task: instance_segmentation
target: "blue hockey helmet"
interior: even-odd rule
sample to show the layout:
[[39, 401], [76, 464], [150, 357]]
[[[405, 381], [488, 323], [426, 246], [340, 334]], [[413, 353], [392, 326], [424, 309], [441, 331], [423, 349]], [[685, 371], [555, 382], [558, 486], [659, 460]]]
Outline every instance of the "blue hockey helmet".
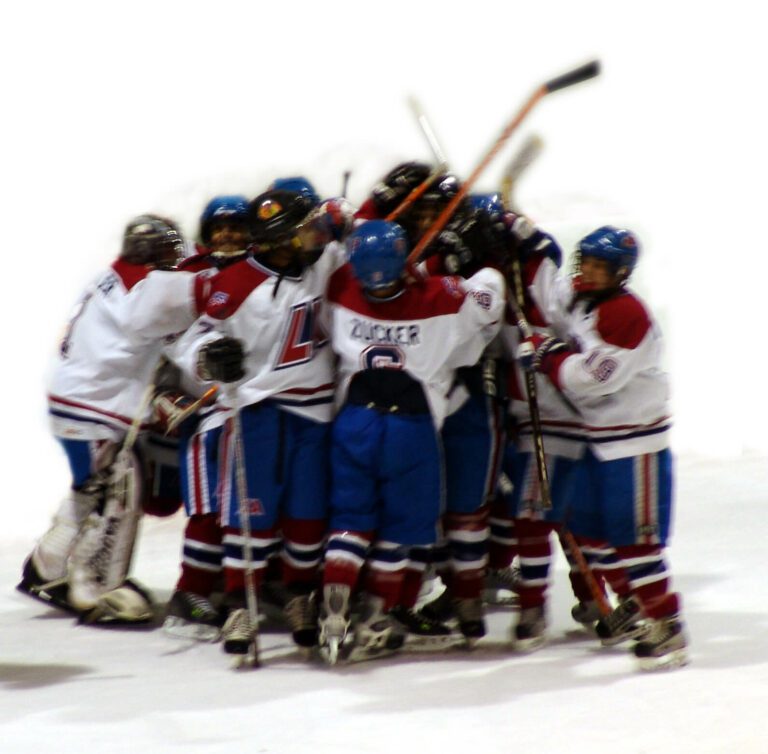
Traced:
[[580, 258], [591, 257], [606, 260], [609, 264], [612, 272], [622, 282], [630, 276], [636, 265], [639, 254], [639, 244], [635, 235], [630, 231], [612, 226], [603, 226], [586, 235], [578, 244], [577, 250]]
[[291, 176], [293, 177], [276, 178], [268, 189], [273, 190], [283, 190], [301, 194], [307, 198], [316, 206], [320, 204], [320, 198], [312, 183], [305, 176]]
[[248, 199], [241, 195], [219, 195], [210, 200], [201, 214], [199, 235], [202, 243], [206, 244], [210, 243], [211, 229], [216, 223], [225, 222], [246, 226], [248, 214]]
[[351, 233], [346, 242], [349, 255], [349, 260], [356, 278], [365, 289], [374, 290], [387, 288], [401, 279], [408, 255], [409, 249], [406, 233], [398, 224], [382, 220], [371, 220], [362, 224]]

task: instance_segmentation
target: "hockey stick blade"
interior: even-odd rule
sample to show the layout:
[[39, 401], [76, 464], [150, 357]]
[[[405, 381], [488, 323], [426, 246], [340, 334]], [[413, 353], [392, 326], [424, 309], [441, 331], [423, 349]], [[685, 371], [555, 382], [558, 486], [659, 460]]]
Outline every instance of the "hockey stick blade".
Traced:
[[513, 157], [508, 166], [505, 177], [513, 183], [521, 176], [541, 153], [544, 146], [543, 140], [539, 135], [534, 133], [529, 135], [518, 152]]
[[569, 72], [556, 77], [544, 84], [546, 91], [550, 93], [563, 89], [590, 79], [596, 77], [600, 72], [600, 64], [598, 60], [594, 60]]
[[512, 158], [503, 176], [501, 189], [503, 202], [509, 210], [517, 211], [514, 200], [514, 190], [517, 182], [542, 152], [544, 145], [543, 139], [536, 133], [529, 135], [518, 152]]
[[437, 137], [419, 101], [413, 95], [408, 98], [409, 106], [417, 120], [417, 121], [438, 165], [445, 171], [448, 169], [448, 162]]

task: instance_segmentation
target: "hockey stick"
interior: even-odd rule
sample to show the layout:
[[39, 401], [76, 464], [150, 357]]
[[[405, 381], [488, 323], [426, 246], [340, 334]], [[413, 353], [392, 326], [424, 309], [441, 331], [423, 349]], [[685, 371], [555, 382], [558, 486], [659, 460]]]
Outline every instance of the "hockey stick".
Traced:
[[403, 212], [414, 204], [430, 187], [437, 178], [445, 173], [447, 169], [447, 165], [443, 164], [438, 164], [429, 174], [425, 180], [417, 186], [403, 199], [399, 205], [386, 216], [386, 221], [395, 221]]
[[516, 185], [521, 175], [528, 169], [531, 164], [539, 155], [543, 149], [544, 143], [541, 137], [535, 133], [529, 135], [519, 150], [512, 158], [503, 176], [501, 190], [506, 208], [520, 215], [520, 213], [513, 199]]
[[[535, 374], [525, 371], [527, 398], [531, 419], [538, 476], [543, 509], [550, 510], [552, 506], [549, 481], [535, 380]], [[562, 524], [561, 534], [567, 545], [571, 555], [587, 585], [601, 615], [606, 617], [612, 609], [572, 533]], [[508, 301], [514, 315], [518, 329], [524, 338], [530, 338], [533, 332], [521, 309], [522, 291], [522, 278], [518, 260], [514, 260], [513, 267], [517, 301], [510, 296]]]
[[214, 385], [206, 390], [202, 396], [196, 400], [186, 408], [178, 413], [174, 418], [168, 421], [166, 430], [164, 434], [167, 435], [177, 428], [181, 424], [195, 413], [213, 398], [217, 395], [218, 389], [218, 385]]
[[419, 101], [413, 96], [408, 97], [408, 103], [425, 137], [438, 165], [444, 166], [447, 170], [448, 165], [448, 161], [425, 113]]
[[437, 163], [428, 176], [405, 197], [398, 206], [385, 217], [386, 221], [395, 221], [401, 214], [415, 203], [431, 186], [436, 179], [448, 170], [448, 163], [430, 126], [426, 117], [417, 100], [411, 96], [409, 104], [414, 113], [434, 155]]
[[413, 249], [408, 259], [408, 263], [416, 263], [420, 260], [425, 249], [436, 238], [475, 183], [480, 175], [539, 101], [549, 94], [595, 77], [599, 72], [599, 61], [593, 61], [547, 82], [537, 88], [514, 117], [505, 127], [500, 135], [466, 180], [462, 184], [457, 193], [427, 230]]
[[351, 174], [351, 170], [345, 170], [343, 174], [341, 196], [343, 198], [347, 198], [348, 187]]
[[246, 604], [252, 629], [252, 634], [245, 662], [250, 667], [260, 666], [258, 625], [259, 615], [258, 599], [256, 591], [251, 544], [250, 508], [248, 495], [243, 442], [242, 437], [242, 422], [236, 387], [232, 384], [228, 384], [226, 390], [233, 412], [231, 437], [240, 523], [240, 527], [244, 540], [243, 547], [244, 575]]

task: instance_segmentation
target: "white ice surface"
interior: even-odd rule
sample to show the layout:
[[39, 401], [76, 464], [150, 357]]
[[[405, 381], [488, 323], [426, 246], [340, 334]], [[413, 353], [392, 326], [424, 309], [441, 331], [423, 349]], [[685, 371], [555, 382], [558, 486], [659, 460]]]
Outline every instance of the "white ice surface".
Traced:
[[[274, 631], [263, 636], [263, 668], [234, 672], [219, 645], [189, 643], [168, 638], [159, 630], [102, 629], [78, 626], [71, 619], [12, 590], [30, 542], [9, 540], [0, 555], [0, 750], [5, 754], [80, 754], [84, 751], [229, 754], [233, 751], [315, 754], [417, 752], [426, 754], [534, 752], [538, 754], [587, 753], [617, 749], [625, 753], [758, 754], [766, 751], [765, 712], [768, 683], [768, 623], [764, 524], [768, 493], [768, 459], [754, 455], [727, 464], [690, 458], [679, 461], [677, 531], [669, 554], [676, 586], [682, 592], [691, 644], [691, 664], [683, 669], [652, 674], [638, 672], [625, 648], [604, 649], [576, 630], [568, 614], [572, 603], [562, 559], [557, 564], [551, 602], [551, 642], [533, 655], [514, 655], [506, 642], [514, 614], [500, 609], [489, 615], [490, 634], [470, 653], [459, 651], [430, 655], [406, 655], [345, 668], [307, 664], [293, 649], [288, 635]], [[163, 600], [175, 583], [182, 519], [145, 520], [135, 574]]]
[[[768, 695], [768, 617], [764, 538], [768, 489], [768, 411], [762, 362], [768, 256], [764, 240], [767, 112], [763, 102], [768, 53], [758, 2], [633, 4], [594, 0], [529, 3], [347, 0], [219, 3], [71, 0], [66, 3], [10, 3], [3, 13], [0, 61], [3, 72], [0, 191], [4, 267], [0, 348], [2, 527], [0, 534], [0, 753], [72, 752], [334, 752], [431, 753], [768, 752], [763, 723]], [[465, 178], [537, 84], [595, 56], [604, 63], [600, 79], [544, 99], [477, 184], [478, 190], [496, 189], [504, 164], [530, 130], [543, 135], [546, 149], [518, 188], [518, 202], [569, 250], [580, 235], [607, 221], [629, 226], [640, 234], [645, 251], [634, 283], [660, 317], [667, 339], [676, 420], [674, 443], [680, 453], [677, 529], [670, 555], [692, 637], [691, 667], [665, 676], [637, 676], [626, 653], [568, 637], [570, 599], [560, 562], [552, 598], [552, 645], [535, 655], [514, 658], [503, 645], [511, 616], [492, 614], [490, 639], [473, 654], [393, 661], [333, 671], [299, 663], [282, 635], [265, 637], [268, 662], [257, 673], [233, 674], [218, 647], [175, 644], [158, 633], [84, 629], [12, 591], [23, 559], [68, 484], [65, 460], [48, 434], [45, 418], [45, 372], [60, 332], [83, 285], [114, 257], [125, 220], [146, 210], [170, 213], [193, 235], [197, 216], [212, 193], [259, 192], [277, 175], [306, 173], [325, 196], [338, 193], [343, 170], [351, 169], [350, 198], [358, 202], [377, 178], [398, 160], [431, 158], [405, 102], [409, 93], [420, 97], [456, 173]], [[139, 549], [137, 574], [164, 599], [175, 582], [182, 520], [146, 522]]]

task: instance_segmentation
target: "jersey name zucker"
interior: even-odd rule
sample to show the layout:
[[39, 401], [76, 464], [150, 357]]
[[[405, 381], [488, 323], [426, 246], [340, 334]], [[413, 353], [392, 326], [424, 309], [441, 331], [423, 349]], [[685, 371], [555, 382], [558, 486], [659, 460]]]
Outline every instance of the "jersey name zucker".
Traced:
[[370, 343], [408, 346], [415, 346], [421, 344], [420, 328], [418, 324], [390, 325], [357, 319], [352, 319], [350, 323], [350, 338]]

